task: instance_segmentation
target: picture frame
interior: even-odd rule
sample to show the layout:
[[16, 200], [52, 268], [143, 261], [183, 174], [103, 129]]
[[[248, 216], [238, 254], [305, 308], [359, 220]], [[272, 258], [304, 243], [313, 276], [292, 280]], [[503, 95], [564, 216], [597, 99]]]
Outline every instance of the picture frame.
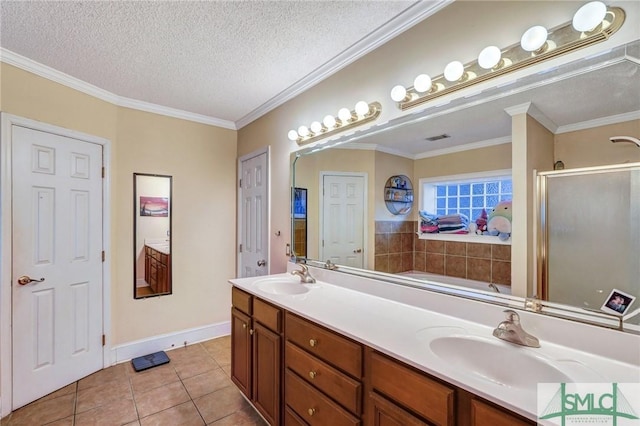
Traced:
[[293, 188], [293, 217], [296, 219], [307, 219], [307, 188]]
[[603, 312], [620, 316], [624, 316], [628, 311], [631, 304], [635, 301], [636, 297], [632, 295], [617, 289], [613, 289], [605, 300], [601, 308]]
[[139, 203], [140, 208], [139, 212], [140, 216], [159, 217], [168, 217], [169, 213], [169, 198], [165, 197], [139, 196], [140, 205]]

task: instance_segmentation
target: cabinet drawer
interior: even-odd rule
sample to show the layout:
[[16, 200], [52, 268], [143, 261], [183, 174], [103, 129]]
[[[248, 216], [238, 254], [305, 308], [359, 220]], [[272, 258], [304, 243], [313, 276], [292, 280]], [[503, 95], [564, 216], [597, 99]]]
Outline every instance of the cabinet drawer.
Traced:
[[347, 412], [321, 393], [309, 385], [289, 370], [285, 372], [285, 400], [288, 406], [302, 419], [308, 424], [312, 426], [346, 426], [361, 425], [360, 420]]
[[344, 371], [356, 378], [360, 379], [362, 376], [362, 348], [359, 344], [328, 330], [287, 312], [285, 329], [287, 339], [311, 353]]
[[428, 424], [393, 403], [375, 392], [371, 392], [369, 396], [371, 419], [370, 424], [374, 426], [392, 425], [415, 426], [429, 426]]
[[307, 426], [305, 422], [287, 406], [285, 409], [284, 422], [284, 426]]
[[356, 415], [361, 414], [361, 383], [349, 377], [287, 341], [285, 351], [285, 360], [286, 366], [308, 382], [323, 392]]
[[232, 306], [241, 311], [249, 315], [253, 314], [252, 313], [252, 296], [249, 294], [235, 287], [232, 287]]
[[273, 331], [280, 333], [282, 332], [282, 311], [278, 308], [263, 301], [255, 297], [253, 305], [253, 313], [254, 319]]
[[389, 398], [412, 410], [426, 419], [438, 425], [454, 425], [454, 389], [448, 387], [390, 359], [374, 352], [370, 352], [371, 380], [372, 387]]
[[527, 426], [532, 425], [535, 423], [526, 421], [483, 402], [475, 399], [471, 400], [471, 425], [476, 426], [488, 425], [497, 426]]
[[163, 253], [159, 253], [159, 259], [162, 264], [167, 265], [168, 263], [168, 255], [167, 255]]

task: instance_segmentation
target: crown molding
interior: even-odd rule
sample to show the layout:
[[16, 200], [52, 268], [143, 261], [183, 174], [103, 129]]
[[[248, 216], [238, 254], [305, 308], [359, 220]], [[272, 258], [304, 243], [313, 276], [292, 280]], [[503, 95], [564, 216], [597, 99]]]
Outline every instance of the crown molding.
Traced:
[[228, 129], [237, 130], [235, 123], [231, 121], [216, 118], [151, 103], [128, 98], [120, 96], [50, 67], [23, 56], [4, 48], [0, 48], [0, 61], [24, 70], [65, 86], [110, 103], [118, 106], [125, 107], [166, 116]]
[[640, 111], [633, 111], [631, 112], [605, 117], [595, 119], [561, 126], [558, 127], [556, 134], [559, 134], [588, 129], [608, 125], [615, 124], [628, 121], [640, 119]]
[[437, 150], [428, 151], [414, 156], [415, 160], [421, 159], [449, 154], [493, 146], [511, 143], [512, 139], [510, 135], [503, 137], [465, 144], [450, 147]]
[[363, 38], [348, 49], [340, 53], [310, 74], [295, 83], [235, 122], [239, 130], [274, 109], [297, 96], [393, 38], [417, 24], [453, 2], [455, 0], [438, 0], [434, 1], [419, 1], [391, 20]]
[[531, 102], [524, 103], [503, 109], [506, 113], [513, 117], [513, 116], [523, 114], [527, 114], [533, 118], [552, 133], [556, 133], [558, 129], [558, 125], [549, 118], [542, 112]]

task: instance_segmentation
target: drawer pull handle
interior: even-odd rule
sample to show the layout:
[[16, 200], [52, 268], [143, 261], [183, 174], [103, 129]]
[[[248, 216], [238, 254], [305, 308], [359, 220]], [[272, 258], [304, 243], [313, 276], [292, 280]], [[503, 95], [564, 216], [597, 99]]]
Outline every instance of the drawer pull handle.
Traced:
[[309, 341], [309, 345], [312, 347], [314, 347], [318, 345], [318, 341], [315, 339], [310, 339]]
[[317, 411], [313, 408], [309, 408], [308, 411], [309, 416], [313, 416], [316, 412]]
[[254, 334], [254, 330], [252, 329], [249, 330], [250, 335], [253, 335]]
[[246, 329], [247, 328], [247, 324], [243, 323], [242, 326], [243, 329]]
[[311, 371], [309, 372], [309, 376], [312, 380], [313, 379], [317, 376], [317, 372], [313, 371]]

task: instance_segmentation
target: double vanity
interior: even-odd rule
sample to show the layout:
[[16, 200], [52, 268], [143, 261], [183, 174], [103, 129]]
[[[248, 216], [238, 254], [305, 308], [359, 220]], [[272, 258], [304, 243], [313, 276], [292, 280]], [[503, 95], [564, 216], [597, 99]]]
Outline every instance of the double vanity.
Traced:
[[[638, 383], [640, 379], [638, 336], [494, 305], [314, 267], [305, 275], [299, 265], [289, 264], [290, 273], [232, 280], [232, 379], [271, 425], [375, 425], [394, 424], [417, 425], [508, 425], [535, 424], [537, 413], [537, 383]], [[520, 345], [509, 342], [514, 337], [523, 339]]]

